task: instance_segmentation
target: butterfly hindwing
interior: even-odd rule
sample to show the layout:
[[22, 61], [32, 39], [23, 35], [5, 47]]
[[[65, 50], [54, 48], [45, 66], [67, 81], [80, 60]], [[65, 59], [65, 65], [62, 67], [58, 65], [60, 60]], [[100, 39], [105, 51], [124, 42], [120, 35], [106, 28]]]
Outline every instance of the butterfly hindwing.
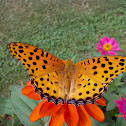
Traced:
[[46, 100], [51, 101], [55, 103], [56, 104], [57, 104], [61, 101], [64, 102], [64, 85], [65, 85], [64, 81], [63, 77], [64, 79], [64, 75], [63, 71], [53, 71], [55, 72], [51, 72], [47, 74], [41, 75], [34, 77], [36, 76], [31, 76], [31, 83], [35, 88], [35, 92], [39, 94], [40, 95], [42, 99], [48, 99]]

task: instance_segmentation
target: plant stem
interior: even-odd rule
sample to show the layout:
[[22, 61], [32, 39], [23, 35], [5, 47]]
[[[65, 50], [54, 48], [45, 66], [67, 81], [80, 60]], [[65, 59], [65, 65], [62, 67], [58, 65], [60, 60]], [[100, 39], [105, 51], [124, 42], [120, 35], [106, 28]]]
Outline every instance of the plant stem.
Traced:
[[0, 118], [1, 120], [4, 125], [5, 126], [9, 126], [7, 124], [1, 116]]
[[14, 119], [12, 119], [12, 126], [14, 126]]

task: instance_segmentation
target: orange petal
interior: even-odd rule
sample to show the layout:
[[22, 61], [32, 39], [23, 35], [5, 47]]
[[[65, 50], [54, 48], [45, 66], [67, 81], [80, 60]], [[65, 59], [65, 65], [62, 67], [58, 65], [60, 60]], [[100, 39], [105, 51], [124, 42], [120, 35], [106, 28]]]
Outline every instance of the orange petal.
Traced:
[[34, 89], [32, 85], [31, 85], [24, 87], [22, 90], [22, 94], [27, 96], [30, 92], [34, 91]]
[[33, 90], [32, 92], [31, 92], [27, 95], [29, 99], [37, 100], [41, 100], [41, 98], [39, 94], [34, 92]]
[[31, 85], [24, 87], [22, 90], [22, 94], [28, 96], [28, 98], [30, 98], [36, 100], [40, 100], [41, 98], [38, 93], [35, 93], [34, 88], [32, 85]]
[[55, 113], [51, 116], [51, 119], [49, 123], [49, 126], [63, 126], [64, 120], [64, 106], [62, 105], [60, 109]]
[[77, 107], [77, 109], [79, 117], [78, 126], [92, 126], [91, 120], [88, 114], [83, 105], [81, 105]]
[[57, 111], [59, 110], [62, 105], [62, 103], [61, 103], [57, 105], [53, 104], [55, 103], [50, 102], [46, 102], [46, 103], [42, 105], [40, 109], [40, 113], [41, 117], [49, 116], [53, 114]]
[[41, 106], [47, 102], [47, 100], [44, 100], [40, 102], [34, 109], [31, 114], [29, 118], [31, 122], [34, 122], [41, 118], [40, 114], [39, 114]]
[[69, 104], [68, 106], [67, 102], [64, 106], [64, 110], [65, 108], [64, 113], [64, 118], [66, 122], [68, 125], [69, 126], [76, 126], [78, 122], [79, 118], [78, 113], [76, 108], [73, 104]]
[[31, 80], [29, 80], [26, 84], [27, 86], [31, 85]]
[[103, 106], [107, 106], [106, 102], [104, 98], [100, 98], [102, 99], [97, 99], [95, 102], [100, 105]]
[[105, 117], [104, 118], [104, 113], [102, 111], [96, 104], [91, 104], [89, 103], [84, 106], [89, 115], [95, 119], [100, 122], [103, 122]]

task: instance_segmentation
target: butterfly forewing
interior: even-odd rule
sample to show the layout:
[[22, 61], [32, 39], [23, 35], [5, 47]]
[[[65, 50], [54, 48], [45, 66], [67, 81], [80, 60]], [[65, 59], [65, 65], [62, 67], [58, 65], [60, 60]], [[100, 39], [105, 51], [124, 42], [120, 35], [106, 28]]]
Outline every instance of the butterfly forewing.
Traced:
[[126, 72], [126, 57], [120, 56], [101, 56], [103, 57], [98, 57], [82, 61], [75, 64], [74, 81], [71, 89], [69, 95], [69, 102], [71, 102], [71, 100], [79, 105], [80, 104], [85, 104], [90, 102], [93, 103], [96, 99], [101, 98], [102, 95], [107, 91], [107, 87], [111, 81], [121, 73]]
[[37, 75], [50, 72], [51, 71], [60, 70], [58, 69], [63, 69], [64, 65], [64, 63], [56, 57], [49, 53], [45, 51], [44, 50], [34, 46], [28, 44], [20, 43], [13, 42], [13, 43], [8, 44], [9, 51], [11, 54], [13, 56], [22, 62], [22, 63], [26, 68], [30, 74], [35, 75]]
[[50, 101], [54, 101], [56, 104], [58, 100], [56, 99], [64, 99], [64, 91], [63, 86], [64, 88], [64, 82], [62, 82], [64, 77], [63, 71], [64, 73], [64, 68], [65, 64], [59, 59], [51, 54], [37, 47], [28, 44], [13, 42], [9, 44], [8, 43], [8, 47], [9, 51], [13, 57], [14, 56], [17, 59], [23, 64], [30, 74], [31, 80], [31, 84], [35, 87], [35, 91], [39, 93], [43, 99], [44, 97]]

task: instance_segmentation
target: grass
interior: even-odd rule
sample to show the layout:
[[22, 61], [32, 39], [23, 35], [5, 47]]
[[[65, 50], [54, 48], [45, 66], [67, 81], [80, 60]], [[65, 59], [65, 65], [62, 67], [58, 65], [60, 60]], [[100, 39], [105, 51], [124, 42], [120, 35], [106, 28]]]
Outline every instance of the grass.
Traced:
[[123, 50], [117, 54], [126, 56], [126, 49], [125, 51], [126, 43], [126, 0], [94, 0], [96, 1], [91, 0], [87, 1], [81, 0], [75, 1], [77, 0], [55, 0], [53, 1], [49, 0], [43, 1], [45, 0], [40, 0], [36, 1], [32, 0], [24, 0], [20, 1], [10, 0], [4, 0], [0, 2], [0, 46], [0, 89], [1, 95], [9, 95], [10, 91], [10, 86], [14, 84], [19, 84], [24, 85], [29, 79], [28, 74], [22, 65], [10, 55], [7, 48], [7, 44], [12, 41], [28, 43], [44, 49], [48, 51], [56, 56], [61, 59], [65, 60], [71, 58], [74, 63], [84, 59], [89, 58], [101, 55], [96, 52], [95, 43], [98, 43], [100, 38], [104, 36], [113, 37], [116, 39], [122, 49]]

